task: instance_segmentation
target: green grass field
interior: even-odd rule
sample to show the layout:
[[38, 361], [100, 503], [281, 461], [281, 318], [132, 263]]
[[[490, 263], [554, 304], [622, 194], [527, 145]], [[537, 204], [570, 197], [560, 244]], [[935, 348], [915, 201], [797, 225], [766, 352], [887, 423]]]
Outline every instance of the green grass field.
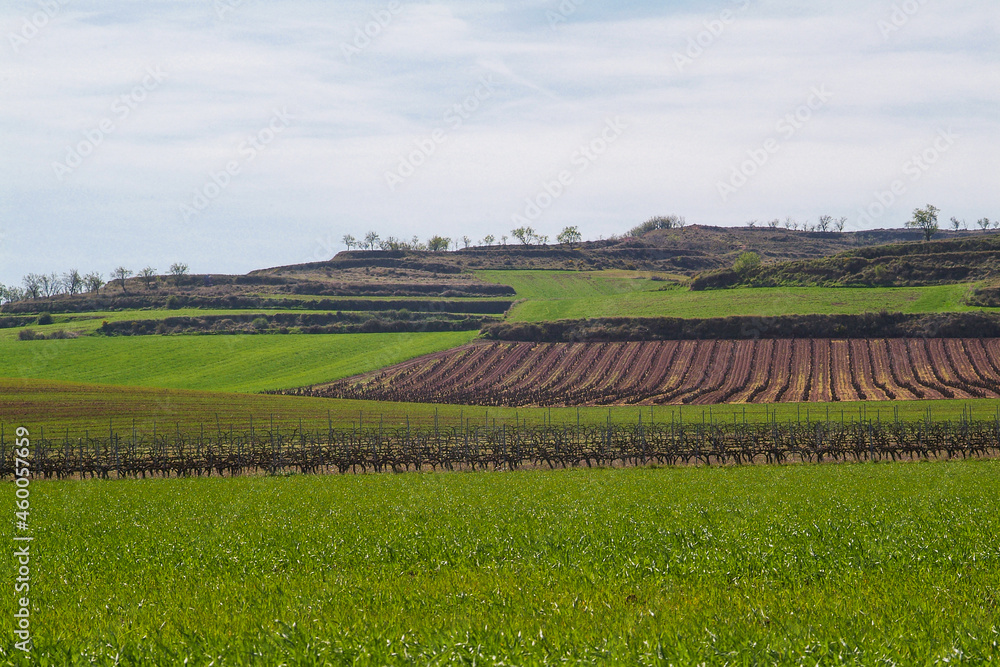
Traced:
[[476, 271], [477, 276], [485, 281], [512, 286], [517, 294], [517, 298], [534, 300], [598, 298], [651, 290], [672, 284], [685, 277], [644, 271], [607, 270], [600, 271], [515, 270]]
[[194, 317], [248, 315], [273, 315], [283, 313], [305, 314], [315, 312], [330, 312], [328, 311], [300, 311], [253, 309], [233, 309], [229, 310], [211, 309], [193, 309], [159, 310], [132, 310], [105, 312], [92, 312], [76, 314], [52, 314], [53, 323], [46, 325], [33, 324], [26, 327], [0, 329], [0, 341], [16, 340], [20, 331], [25, 328], [30, 328], [41, 334], [48, 335], [56, 331], [74, 332], [85, 335], [95, 333], [102, 325], [104, 321], [113, 322], [137, 320], [162, 320], [175, 317]]
[[[490, 665], [766, 665], [986, 664], [1000, 657], [1000, 462], [990, 461], [921, 464], [555, 471], [545, 472], [33, 483], [31, 487], [31, 617], [37, 665], [232, 665], [447, 664]], [[0, 664], [27, 664], [14, 655], [11, 623], [4, 624]], [[0, 579], [13, 581], [14, 558], [0, 559]], [[0, 523], [0, 539], [11, 545], [12, 521]], [[13, 614], [13, 592], [3, 597], [2, 614]]]
[[0, 378], [63, 380], [82, 383], [245, 392], [296, 387], [328, 381], [400, 362], [409, 358], [462, 345], [476, 336], [476, 332], [438, 333], [313, 335], [216, 335], [200, 336], [84, 337], [68, 340], [23, 341], [8, 339], [0, 340]]
[[[114, 322], [139, 320], [144, 321], [162, 321], [170, 318], [185, 317], [195, 318], [213, 316], [231, 317], [241, 315], [270, 315], [289, 314], [293, 315], [326, 314], [332, 311], [326, 310], [249, 309], [206, 309], [186, 308], [188, 309], [164, 310], [151, 309], [80, 313], [52, 315], [52, 324], [45, 325], [31, 324], [24, 326], [0, 329], [0, 342], [7, 340], [16, 340], [21, 330], [29, 328], [40, 334], [49, 335], [57, 331], [73, 332], [82, 335], [88, 335], [96, 333], [105, 321]], [[381, 311], [356, 311], [345, 310], [332, 312], [353, 313], [365, 315], [379, 315]]]
[[606, 317], [659, 317], [710, 318], [736, 315], [765, 316], [812, 314], [854, 314], [884, 310], [908, 313], [959, 312], [981, 309], [966, 306], [962, 299], [972, 286], [963, 284], [913, 288], [762, 288], [693, 292], [680, 285], [651, 280], [648, 273], [617, 271], [588, 272], [532, 271], [492, 271], [478, 273], [485, 279], [513, 286], [524, 301], [513, 308], [509, 320], [528, 322]]

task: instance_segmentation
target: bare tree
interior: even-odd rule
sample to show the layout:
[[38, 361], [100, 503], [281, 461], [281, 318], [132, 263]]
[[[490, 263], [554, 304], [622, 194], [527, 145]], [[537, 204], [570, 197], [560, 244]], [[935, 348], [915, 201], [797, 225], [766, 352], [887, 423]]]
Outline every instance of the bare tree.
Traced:
[[509, 236], [503, 235], [501, 237], [502, 245], [505, 246], [507, 245], [508, 237]]
[[127, 279], [134, 275], [132, 271], [122, 266], [119, 266], [114, 269], [112, 273], [112, 278], [119, 281], [122, 288], [123, 293], [127, 293], [126, 282]]
[[83, 278], [77, 269], [72, 269], [64, 274], [62, 281], [65, 291], [71, 295], [75, 295], [83, 291], [84, 282]]
[[463, 236], [461, 240], [464, 245], [464, 248], [469, 248], [472, 242], [471, 238], [467, 236]]
[[103, 276], [98, 272], [88, 273], [83, 279], [88, 292], [98, 293], [104, 285]]
[[978, 219], [977, 223], [982, 229], [985, 232], [990, 228], [991, 222], [988, 218], [983, 218], [979, 220]]
[[50, 297], [59, 293], [61, 286], [61, 280], [55, 272], [47, 275], [43, 274], [39, 276], [39, 278], [42, 294], [46, 297]]
[[847, 217], [841, 217], [834, 222], [834, 227], [835, 231], [839, 232], [843, 232], [847, 222]]
[[821, 232], [828, 232], [833, 224], [834, 222], [833, 217], [829, 215], [821, 215], [818, 220], [817, 225], [817, 229]]
[[41, 275], [30, 273], [23, 277], [22, 282], [24, 289], [25, 297], [29, 299], [37, 299], [41, 294]]
[[342, 237], [342, 241], [349, 251], [355, 247], [359, 245], [359, 244], [356, 238], [349, 234], [347, 234]]
[[147, 290], [151, 289], [153, 283], [156, 277], [156, 269], [152, 267], [148, 266], [141, 270], [138, 274], [145, 284]]
[[0, 284], [0, 304], [10, 303], [22, 300], [24, 297], [24, 290], [11, 285], [10, 287]]
[[380, 240], [380, 235], [372, 230], [365, 235], [364, 240], [364, 247], [370, 250], [374, 250], [378, 244]]
[[496, 240], [493, 235], [486, 235], [481, 242], [482, 245], [488, 246], [492, 246]]
[[185, 263], [174, 263], [169, 267], [169, 271], [172, 276], [174, 276], [175, 284], [179, 286], [184, 276], [188, 273], [189, 269], [188, 265]]

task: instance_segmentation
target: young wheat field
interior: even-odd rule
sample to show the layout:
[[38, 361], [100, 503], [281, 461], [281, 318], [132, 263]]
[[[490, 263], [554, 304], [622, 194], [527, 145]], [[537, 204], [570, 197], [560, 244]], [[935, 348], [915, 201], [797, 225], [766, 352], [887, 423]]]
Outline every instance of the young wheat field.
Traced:
[[[32, 487], [32, 590], [35, 664], [62, 665], [616, 664], [801, 665], [979, 664], [1000, 658], [1000, 463], [970, 462], [730, 468], [608, 469], [534, 472], [182, 479], [134, 481], [35, 482]], [[4, 631], [0, 664], [19, 665], [10, 630]], [[13, 581], [13, 559], [5, 558], [3, 577]], [[11, 545], [10, 522], [3, 523], [3, 538]], [[11, 595], [3, 612], [11, 618]]]

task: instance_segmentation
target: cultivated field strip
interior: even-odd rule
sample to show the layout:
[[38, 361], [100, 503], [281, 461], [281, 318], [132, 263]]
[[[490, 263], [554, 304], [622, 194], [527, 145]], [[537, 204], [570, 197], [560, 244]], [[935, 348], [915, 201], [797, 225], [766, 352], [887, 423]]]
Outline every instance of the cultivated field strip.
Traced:
[[796, 340], [684, 341], [579, 343], [477, 342], [457, 349], [420, 358], [370, 374], [305, 389], [299, 393], [350, 399], [494, 406], [703, 405], [737, 403], [819, 402], [991, 398], [1000, 397], [1000, 339], [876, 339], [864, 340], [800, 339]]

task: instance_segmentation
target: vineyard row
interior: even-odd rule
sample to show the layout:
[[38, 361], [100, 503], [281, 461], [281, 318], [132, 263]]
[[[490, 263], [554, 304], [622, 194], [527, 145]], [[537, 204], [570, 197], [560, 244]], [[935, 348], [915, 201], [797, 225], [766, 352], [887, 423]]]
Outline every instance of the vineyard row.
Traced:
[[304, 388], [293, 393], [352, 399], [494, 406], [654, 405], [707, 405], [733, 403], [821, 402], [988, 398], [1000, 397], [1000, 339], [913, 339], [832, 339], [736, 340], [578, 343], [481, 342], [413, 360], [363, 376], [348, 378], [328, 385]]
[[[739, 465], [763, 463], [904, 460], [1000, 456], [1000, 416], [992, 420], [964, 419], [958, 422], [918, 422], [863, 420], [847, 422], [695, 423], [670, 423], [594, 426], [549, 425], [545, 426], [501, 425], [416, 430], [407, 428], [385, 429], [376, 427], [308, 432], [299, 430], [282, 433], [280, 429], [239, 433], [220, 431], [217, 435], [196, 437], [110, 433], [98, 438], [32, 439], [29, 460], [34, 475], [45, 478], [118, 478], [303, 473], [352, 473], [447, 469], [512, 470], [517, 468], [641, 465]], [[12, 476], [16, 465], [12, 441], [0, 442], [0, 480]]]

